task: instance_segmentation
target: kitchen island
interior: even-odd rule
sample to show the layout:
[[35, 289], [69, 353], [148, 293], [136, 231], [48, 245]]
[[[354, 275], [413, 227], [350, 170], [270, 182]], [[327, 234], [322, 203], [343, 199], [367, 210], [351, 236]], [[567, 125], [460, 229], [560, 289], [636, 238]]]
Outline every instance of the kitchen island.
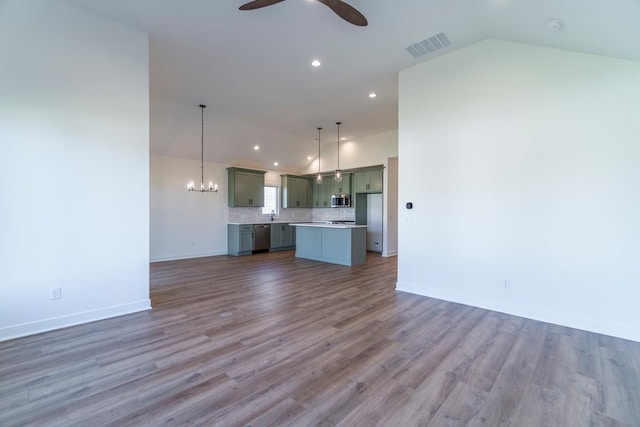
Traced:
[[350, 266], [360, 265], [366, 263], [366, 225], [311, 223], [291, 224], [296, 227], [296, 257]]

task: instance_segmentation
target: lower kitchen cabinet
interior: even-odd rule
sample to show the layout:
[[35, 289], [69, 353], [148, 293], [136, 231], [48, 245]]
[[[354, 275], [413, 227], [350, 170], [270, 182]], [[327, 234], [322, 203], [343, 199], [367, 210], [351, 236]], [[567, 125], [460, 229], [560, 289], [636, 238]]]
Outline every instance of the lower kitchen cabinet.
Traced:
[[340, 225], [308, 224], [293, 224], [297, 230], [296, 257], [350, 266], [360, 265], [366, 263], [366, 241], [367, 225], [354, 225], [350, 226]]
[[271, 224], [271, 244], [270, 251], [275, 251], [291, 249], [295, 247], [295, 236], [296, 228], [288, 224]]
[[[234, 256], [249, 255], [253, 253], [255, 248], [256, 252], [259, 248], [256, 243], [256, 237], [254, 224], [228, 224], [228, 254]], [[270, 223], [269, 247], [269, 251], [276, 251], [294, 249], [296, 244], [296, 229], [289, 224], [281, 223]]]
[[252, 253], [254, 246], [254, 232], [252, 224], [228, 224], [228, 254], [233, 256], [248, 255]]

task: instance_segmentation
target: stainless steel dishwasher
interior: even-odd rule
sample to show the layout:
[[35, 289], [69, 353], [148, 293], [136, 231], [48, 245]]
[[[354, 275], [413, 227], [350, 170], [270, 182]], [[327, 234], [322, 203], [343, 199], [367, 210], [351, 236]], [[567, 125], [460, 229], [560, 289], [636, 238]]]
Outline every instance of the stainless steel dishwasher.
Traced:
[[270, 239], [271, 241], [270, 232], [270, 224], [262, 224], [260, 225], [254, 225], [254, 248], [253, 252], [262, 252], [270, 250]]

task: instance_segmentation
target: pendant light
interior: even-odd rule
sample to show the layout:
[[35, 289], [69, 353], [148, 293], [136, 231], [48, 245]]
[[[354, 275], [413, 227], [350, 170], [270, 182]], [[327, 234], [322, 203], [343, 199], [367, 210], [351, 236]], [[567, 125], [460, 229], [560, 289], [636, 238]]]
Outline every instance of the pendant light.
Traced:
[[335, 182], [341, 182], [342, 180], [342, 174], [340, 169], [340, 165], [339, 161], [340, 157], [340, 146], [339, 148], [340, 140], [340, 128], [341, 122], [336, 122], [336, 124], [338, 128], [338, 140], [337, 138], [338, 143], [337, 147], [338, 155], [337, 169], [336, 169], [334, 178]]
[[219, 191], [218, 184], [214, 185], [211, 180], [208, 185], [208, 189], [205, 189], [204, 180], [204, 173], [203, 150], [204, 121], [204, 108], [206, 108], [206, 105], [200, 104], [199, 106], [201, 109], [201, 182], [200, 189], [195, 189], [193, 181], [189, 181], [187, 185], [187, 190], [191, 192], [192, 191], [207, 192], [213, 192], [217, 193]]
[[321, 132], [322, 128], [318, 126], [317, 131], [318, 129], [318, 173], [316, 177], [316, 183], [318, 184], [322, 184], [322, 176], [320, 170], [320, 152], [321, 136]]

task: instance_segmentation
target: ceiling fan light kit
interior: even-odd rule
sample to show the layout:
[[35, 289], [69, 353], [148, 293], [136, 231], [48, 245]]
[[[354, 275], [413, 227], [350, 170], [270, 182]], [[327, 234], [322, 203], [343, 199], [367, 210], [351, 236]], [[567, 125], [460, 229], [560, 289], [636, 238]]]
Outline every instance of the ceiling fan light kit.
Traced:
[[[363, 27], [368, 25], [367, 19], [357, 9], [341, 0], [315, 0], [327, 6], [337, 15], [346, 21], [354, 25]], [[283, 2], [285, 0], [255, 0], [240, 6], [239, 10], [253, 10]]]

